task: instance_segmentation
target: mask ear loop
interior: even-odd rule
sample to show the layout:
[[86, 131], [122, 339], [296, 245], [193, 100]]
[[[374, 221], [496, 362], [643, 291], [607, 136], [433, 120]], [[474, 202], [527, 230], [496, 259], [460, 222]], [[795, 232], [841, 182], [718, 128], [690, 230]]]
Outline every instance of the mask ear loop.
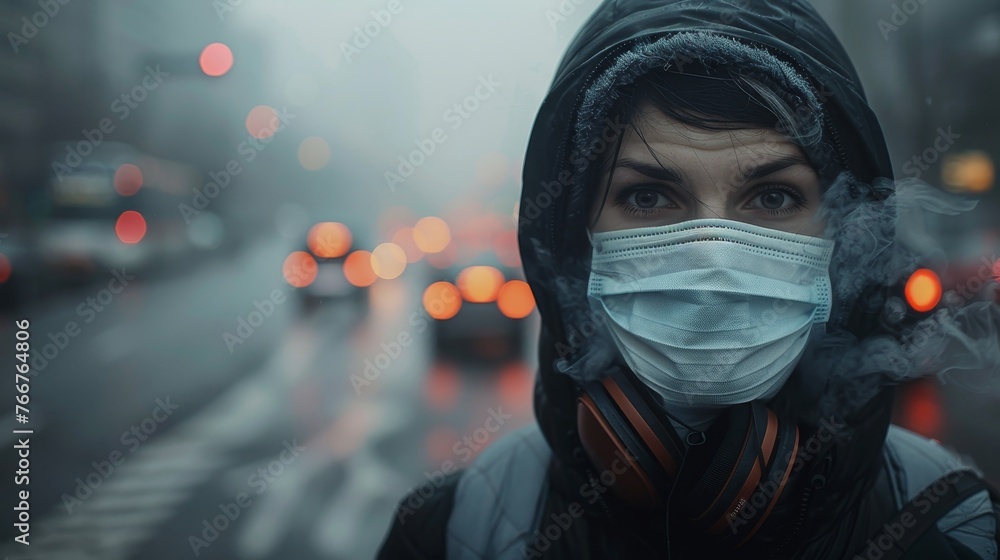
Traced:
[[595, 244], [595, 239], [594, 234], [590, 228], [588, 227], [586, 230], [587, 237], [591, 247], [591, 248], [601, 252], [602, 246], [596, 243]]

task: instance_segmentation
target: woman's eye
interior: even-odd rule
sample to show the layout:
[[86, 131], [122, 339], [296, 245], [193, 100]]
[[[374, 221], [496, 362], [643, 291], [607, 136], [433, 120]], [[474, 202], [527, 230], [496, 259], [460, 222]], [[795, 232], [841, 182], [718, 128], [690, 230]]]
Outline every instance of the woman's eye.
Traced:
[[759, 200], [763, 208], [770, 210], [774, 210], [781, 209], [787, 202], [791, 202], [791, 197], [785, 193], [776, 190], [772, 190], [759, 195]]
[[770, 186], [760, 190], [751, 198], [750, 206], [764, 210], [770, 213], [784, 213], [794, 211], [801, 208], [805, 199], [802, 195], [789, 188]]
[[648, 189], [637, 189], [628, 195], [626, 202], [640, 209], [651, 209], [665, 206], [669, 203], [669, 199], [662, 194], [656, 191]]

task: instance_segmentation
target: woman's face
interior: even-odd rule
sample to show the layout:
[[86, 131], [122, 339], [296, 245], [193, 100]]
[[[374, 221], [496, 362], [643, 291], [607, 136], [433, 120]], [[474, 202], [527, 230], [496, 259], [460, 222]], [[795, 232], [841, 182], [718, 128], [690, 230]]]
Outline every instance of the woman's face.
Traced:
[[[800, 148], [783, 135], [773, 129], [744, 129], [711, 131], [694, 128], [669, 117], [650, 103], [639, 103], [635, 126], [626, 130], [605, 201], [598, 195], [592, 208], [592, 231], [597, 232], [674, 224], [692, 219], [721, 218], [804, 235], [821, 236], [824, 224], [818, 218], [821, 196], [819, 179]], [[608, 183], [610, 167], [598, 181], [602, 191]]]

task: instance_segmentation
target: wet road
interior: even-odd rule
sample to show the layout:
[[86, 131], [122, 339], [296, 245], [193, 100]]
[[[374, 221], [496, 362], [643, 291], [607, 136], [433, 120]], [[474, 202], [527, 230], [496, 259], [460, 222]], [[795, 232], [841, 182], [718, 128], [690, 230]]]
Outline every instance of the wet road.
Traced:
[[[406, 320], [419, 306], [419, 292], [430, 273], [418, 266], [398, 281], [380, 283], [369, 311], [347, 300], [305, 313], [279, 271], [287, 247], [270, 241], [226, 259], [209, 262], [187, 275], [147, 282], [137, 273], [119, 293], [103, 292], [106, 281], [18, 313], [31, 320], [32, 339], [37, 346], [54, 339], [46, 361], [38, 360], [31, 382], [30, 421], [31, 435], [31, 547], [5, 545], [0, 553], [11, 558], [78, 559], [168, 559], [372, 558], [390, 522], [395, 502], [413, 485], [432, 482], [447, 460], [460, 467], [496, 437], [529, 421], [532, 368], [520, 361], [492, 366], [443, 362], [431, 352], [432, 329], [417, 329]], [[414, 338], [372, 381], [358, 382], [367, 360], [374, 360], [403, 331]], [[13, 341], [13, 317], [3, 317], [0, 339]], [[14, 465], [12, 452], [0, 458], [6, 471]], [[252, 330], [236, 332], [241, 316]], [[5, 408], [6, 426], [13, 425], [12, 411]], [[250, 314], [262, 309], [261, 322]]]

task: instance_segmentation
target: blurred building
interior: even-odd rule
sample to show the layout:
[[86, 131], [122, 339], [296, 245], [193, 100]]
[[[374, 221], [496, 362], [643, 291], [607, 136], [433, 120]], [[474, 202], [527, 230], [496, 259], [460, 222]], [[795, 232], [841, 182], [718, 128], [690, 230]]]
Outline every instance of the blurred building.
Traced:
[[[29, 218], [28, 207], [32, 184], [37, 184], [41, 171], [47, 114], [48, 70], [51, 56], [46, 44], [38, 38], [39, 31], [30, 22], [31, 16], [38, 8], [37, 4], [29, 0], [18, 0], [0, 3], [0, 27], [16, 36], [7, 35], [10, 45], [0, 50], [0, 75], [4, 76], [0, 84], [0, 229], [9, 235], [11, 228], [22, 227]], [[33, 29], [35, 33], [30, 40], [23, 33], [31, 36]]]
[[994, 0], [958, 0], [946, 2], [922, 2], [895, 0], [814, 0], [814, 4], [834, 28], [858, 69], [867, 95], [885, 130], [897, 178], [913, 177], [958, 194], [974, 196], [981, 199], [976, 211], [956, 217], [931, 217], [926, 227], [941, 243], [951, 261], [978, 260], [981, 255], [989, 256], [1000, 250], [1000, 189], [996, 185], [995, 163], [1000, 161], [1000, 137], [995, 132], [998, 121], [1000, 89], [1000, 9]]

